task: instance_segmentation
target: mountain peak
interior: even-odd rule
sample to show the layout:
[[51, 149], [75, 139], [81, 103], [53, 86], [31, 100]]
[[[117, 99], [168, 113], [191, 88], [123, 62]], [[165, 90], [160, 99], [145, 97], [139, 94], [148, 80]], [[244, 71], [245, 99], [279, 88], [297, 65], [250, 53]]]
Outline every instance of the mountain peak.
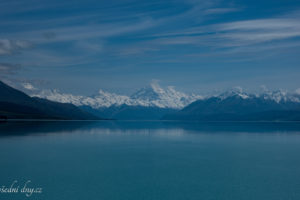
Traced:
[[252, 95], [250, 95], [245, 92], [242, 91], [244, 90], [240, 87], [235, 87], [225, 92], [220, 94], [221, 95], [217, 95], [217, 97], [221, 98], [223, 100], [229, 97], [238, 97], [244, 99], [246, 99], [250, 97]]
[[162, 89], [160, 85], [156, 82], [152, 82], [150, 85], [150, 88], [155, 92], [161, 94], [165, 92], [164, 89]]
[[165, 91], [156, 83], [151, 83], [151, 84], [147, 86], [140, 89], [136, 92], [131, 95], [130, 98], [135, 99], [140, 99], [144, 100], [151, 101], [159, 99], [161, 95], [165, 93]]
[[196, 100], [197, 100], [203, 97], [196, 95], [188, 95], [182, 92], [176, 91], [174, 87], [170, 86], [165, 89], [160, 86], [157, 82], [152, 82], [151, 84], [138, 90], [138, 91], [133, 94], [129, 96], [121, 95], [104, 91], [100, 89], [96, 95], [90, 96], [75, 96], [77, 95], [59, 93], [58, 91], [45, 92], [43, 91], [33, 96], [43, 97], [55, 101], [67, 103], [66, 102], [72, 103], [76, 105], [83, 105], [90, 106], [94, 108], [109, 107], [114, 105], [118, 106], [123, 105], [133, 106], [154, 107], [165, 108], [180, 109]]

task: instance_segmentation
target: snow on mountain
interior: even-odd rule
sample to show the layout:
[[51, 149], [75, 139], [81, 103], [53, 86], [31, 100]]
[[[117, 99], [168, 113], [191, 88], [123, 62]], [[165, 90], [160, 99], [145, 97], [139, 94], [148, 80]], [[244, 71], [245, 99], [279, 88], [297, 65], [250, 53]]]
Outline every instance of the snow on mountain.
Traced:
[[157, 83], [152, 83], [150, 86], [142, 88], [132, 95], [130, 97], [131, 99], [141, 105], [147, 106], [151, 106], [165, 108], [182, 108], [187, 105], [196, 100], [204, 98], [202, 96], [194, 95], [195, 94], [190, 95], [184, 94], [186, 93], [179, 92], [174, 89], [175, 88], [170, 86], [165, 89], [161, 88]]
[[285, 102], [293, 102], [300, 103], [300, 93], [296, 92], [292, 93], [281, 90], [271, 91], [267, 90], [262, 93], [258, 94], [252, 94], [244, 92], [241, 88], [237, 87], [217, 95], [207, 96], [202, 96], [193, 94], [189, 95], [178, 91], [174, 89], [176, 88], [170, 86], [165, 88], [160, 87], [157, 83], [153, 83], [148, 86], [143, 88], [142, 88], [133, 94], [129, 96], [112, 93], [99, 90], [98, 93], [92, 96], [85, 96], [62, 93], [57, 90], [44, 90], [32, 95], [38, 97], [58, 102], [67, 103], [71, 103], [78, 106], [89, 106], [95, 109], [103, 108], [107, 108], [111, 106], [116, 106], [125, 105], [132, 106], [155, 107], [164, 108], [181, 109], [193, 102], [197, 100], [209, 98], [213, 96], [219, 98], [223, 100], [233, 96], [243, 98], [241, 99], [261, 98], [274, 101], [278, 103]]
[[64, 103], [71, 103], [78, 106], [82, 104], [80, 103], [85, 100], [86, 100], [87, 97], [81, 96], [72, 95], [72, 94], [61, 93], [57, 90], [55, 89], [53, 90], [43, 90], [36, 94], [32, 94], [31, 96], [35, 97], [44, 98], [53, 101]]
[[23, 88], [30, 91], [37, 90], [32, 84], [28, 83], [22, 83]]
[[261, 95], [264, 99], [268, 99], [276, 101], [277, 103], [284, 102], [293, 102], [300, 103], [300, 94], [296, 92], [289, 92], [282, 90], [277, 90], [273, 91], [268, 91]]
[[244, 92], [241, 88], [234, 88], [218, 95], [213, 95], [223, 100], [229, 97], [236, 96], [237, 96], [243, 99], [254, 98], [262, 98], [266, 100], [271, 100], [277, 102], [275, 103], [288, 102], [293, 102], [300, 103], [300, 94], [299, 94], [296, 92], [293, 93], [282, 90], [278, 90], [272, 91], [267, 90], [262, 93], [258, 94], [252, 94]]
[[54, 101], [65, 103], [71, 103], [75, 105], [80, 106], [86, 105], [96, 109], [104, 107], [117, 106], [123, 105], [136, 106], [152, 107], [167, 108], [180, 109], [193, 102], [204, 97], [201, 96], [192, 94], [193, 95], [188, 95], [184, 93], [176, 91], [173, 87], [168, 87], [165, 89], [161, 88], [157, 83], [152, 83], [150, 86], [142, 88], [135, 93], [130, 96], [120, 95], [113, 93], [106, 92], [102, 90], [99, 90], [98, 94], [89, 97], [84, 96], [61, 93], [57, 90], [44, 90], [37, 94], [31, 95], [36, 97], [45, 98]]
[[223, 100], [229, 97], [236, 96], [243, 98], [241, 99], [246, 99], [251, 97], [253, 95], [245, 93], [241, 87], [236, 87], [234, 88], [229, 90], [225, 92], [218, 95], [214, 95], [214, 96], [219, 98]]
[[289, 98], [292, 96], [285, 91], [281, 90], [277, 90], [275, 91], [267, 91], [261, 95], [264, 99], [273, 100], [278, 103], [281, 102], [285, 102], [293, 99]]
[[104, 92], [103, 90], [99, 90], [98, 94], [91, 96], [84, 96], [61, 93], [57, 90], [44, 90], [40, 92], [40, 93], [32, 95], [33, 96], [43, 98], [54, 101], [64, 103], [71, 103], [77, 106], [84, 106], [82, 105], [90, 106], [94, 108], [106, 107], [110, 107], [111, 105], [115, 105], [130, 104], [130, 99], [129, 97], [112, 93]]

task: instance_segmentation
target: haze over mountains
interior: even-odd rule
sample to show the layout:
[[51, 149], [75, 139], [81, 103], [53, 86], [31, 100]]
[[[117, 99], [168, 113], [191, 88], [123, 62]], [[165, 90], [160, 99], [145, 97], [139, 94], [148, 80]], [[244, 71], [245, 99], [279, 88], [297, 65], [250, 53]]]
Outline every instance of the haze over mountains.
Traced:
[[172, 113], [183, 108], [189, 104], [204, 97], [192, 94], [190, 95], [175, 90], [174, 87], [167, 87], [165, 90], [156, 83], [153, 83], [148, 86], [142, 88], [138, 90], [130, 96], [121, 95], [113, 93], [106, 92], [102, 90], [99, 90], [98, 94], [90, 96], [79, 96], [61, 93], [56, 90], [45, 90], [33, 95], [34, 96], [54, 101], [66, 103], [71, 103], [97, 116], [102, 117], [115, 119], [132, 120], [142, 119], [145, 120], [156, 120], [161, 119], [164, 115]]
[[265, 91], [258, 94], [245, 93], [241, 88], [235, 88], [219, 94], [203, 96], [176, 91], [174, 87], [161, 88], [157, 83], [153, 83], [148, 86], [140, 89], [130, 96], [120, 95], [99, 90], [98, 94], [86, 97], [60, 93], [56, 90], [52, 91], [44, 91], [34, 95], [39, 97], [61, 102], [72, 103], [91, 113], [100, 117], [128, 120], [148, 119], [155, 120], [159, 119], [176, 120], [207, 120], [211, 121], [242, 120], [296, 120], [300, 119], [299, 110], [300, 112], [300, 94], [287, 92], [281, 90], [273, 91]]
[[36, 94], [31, 95], [37, 97], [44, 98], [55, 101], [66, 103], [71, 103], [78, 106], [89, 106], [95, 109], [114, 106], [119, 106], [123, 105], [132, 106], [153, 107], [175, 109], [180, 109], [186, 106], [196, 100], [204, 98], [202, 96], [193, 94], [189, 95], [182, 92], [176, 91], [175, 88], [170, 86], [165, 89], [161, 87], [156, 83], [151, 83], [150, 85], [140, 89], [131, 95], [129, 96], [106, 92], [100, 89], [98, 94], [90, 96], [78, 96], [70, 94], [61, 93], [56, 90], [44, 90]]
[[91, 96], [79, 96], [61, 93], [56, 90], [49, 90], [39, 91], [29, 96], [1, 82], [0, 83], [0, 115], [10, 118], [31, 119], [29, 118], [48, 119], [99, 119], [104, 118], [109, 119], [132, 120], [186, 120], [211, 121], [300, 121], [300, 94], [297, 92], [291, 93], [280, 90], [276, 91], [266, 91], [259, 94], [253, 94], [244, 92], [240, 89], [236, 88], [220, 94], [205, 96], [184, 93], [176, 91], [173, 87], [162, 88], [157, 84], [152, 84], [141, 89], [129, 96], [106, 92], [100, 89], [98, 94]]

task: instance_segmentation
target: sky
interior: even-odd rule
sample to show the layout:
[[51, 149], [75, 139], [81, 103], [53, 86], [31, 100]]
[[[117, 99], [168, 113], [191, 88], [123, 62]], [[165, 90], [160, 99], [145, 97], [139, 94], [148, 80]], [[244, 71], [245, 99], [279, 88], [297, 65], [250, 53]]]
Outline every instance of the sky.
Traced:
[[229, 0], [225, 1], [217, 0], [150, 0], [74, 0], [70, 1], [52, 0], [0, 0], [0, 79], [10, 84], [43, 89], [54, 88], [64, 92], [87, 95], [94, 93], [100, 89], [127, 94], [154, 81], [164, 86], [171, 85], [182, 91], [198, 93], [204, 93], [215, 90], [222, 90], [238, 86], [250, 90], [254, 90], [264, 87], [275, 89], [279, 88], [293, 91], [300, 87], [300, 1], [294, 0]]

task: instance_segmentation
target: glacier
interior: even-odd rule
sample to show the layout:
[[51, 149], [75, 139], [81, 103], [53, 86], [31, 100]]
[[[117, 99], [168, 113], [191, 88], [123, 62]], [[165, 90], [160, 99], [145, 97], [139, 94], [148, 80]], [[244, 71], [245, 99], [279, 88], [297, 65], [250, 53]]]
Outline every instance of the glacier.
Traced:
[[291, 102], [300, 103], [300, 91], [293, 92], [289, 92], [282, 90], [271, 91], [267, 90], [261, 93], [250, 93], [244, 92], [242, 88], [237, 87], [218, 94], [208, 95], [188, 94], [175, 90], [175, 88], [171, 86], [164, 88], [157, 83], [151, 83], [151, 84], [138, 90], [131, 95], [122, 95], [105, 91], [100, 89], [97, 94], [89, 96], [75, 95], [61, 92], [58, 90], [46, 90], [36, 91], [30, 96], [42, 98], [63, 103], [71, 103], [77, 106], [88, 106], [94, 109], [107, 108], [114, 106], [118, 107], [123, 105], [130, 106], [155, 107], [159, 108], [174, 109], [180, 110], [195, 101], [207, 99], [211, 97], [216, 97], [225, 100], [230, 97], [234, 96], [238, 96], [243, 99], [248, 99], [260, 97], [266, 100], [271, 100], [277, 103], [286, 102]]
[[182, 92], [176, 91], [174, 87], [170, 86], [166, 87], [165, 89], [156, 83], [152, 83], [148, 86], [142, 88], [133, 94], [129, 96], [121, 95], [114, 93], [107, 92], [100, 89], [97, 94], [90, 96], [75, 95], [66, 93], [62, 93], [58, 90], [43, 90], [31, 95], [35, 97], [44, 98], [54, 101], [64, 103], [71, 103], [77, 106], [89, 106], [95, 109], [103, 108], [107, 108], [113, 106], [119, 106], [123, 105], [132, 106], [155, 107], [163, 108], [180, 109], [197, 100], [205, 98], [200, 95], [190, 94], [190, 95]]

